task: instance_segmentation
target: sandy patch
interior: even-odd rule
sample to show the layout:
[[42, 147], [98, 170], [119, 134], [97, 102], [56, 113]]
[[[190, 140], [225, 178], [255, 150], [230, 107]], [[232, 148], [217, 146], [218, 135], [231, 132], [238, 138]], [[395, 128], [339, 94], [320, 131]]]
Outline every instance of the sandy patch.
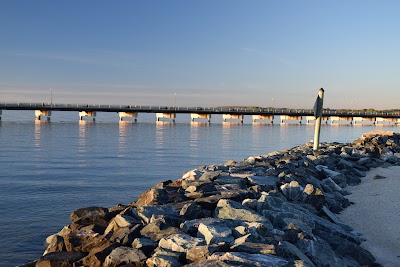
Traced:
[[349, 200], [355, 203], [346, 209], [338, 216], [344, 223], [349, 225], [362, 234], [366, 241], [362, 243], [362, 247], [370, 251], [375, 257], [379, 263], [386, 267], [400, 266], [400, 167], [394, 166], [395, 167], [370, 169], [366, 177], [362, 178], [362, 184], [347, 188], [353, 193], [347, 196]]

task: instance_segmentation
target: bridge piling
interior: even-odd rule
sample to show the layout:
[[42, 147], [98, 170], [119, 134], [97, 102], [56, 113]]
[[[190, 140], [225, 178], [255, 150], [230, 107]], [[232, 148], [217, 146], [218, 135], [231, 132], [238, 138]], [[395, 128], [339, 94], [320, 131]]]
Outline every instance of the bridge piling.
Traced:
[[156, 113], [156, 120], [159, 121], [162, 119], [172, 119], [172, 122], [175, 122], [176, 114], [177, 113]]
[[133, 118], [135, 122], [137, 121], [138, 113], [136, 112], [118, 112], [120, 120], [121, 123], [124, 119], [125, 118]]
[[223, 114], [223, 122], [227, 122], [228, 118], [230, 120], [240, 120], [241, 123], [243, 123], [243, 118], [245, 117], [241, 114]]
[[49, 110], [35, 110], [35, 119], [39, 121], [40, 121], [42, 117], [46, 117], [48, 122], [49, 120], [50, 122], [51, 111]]
[[274, 116], [275, 115], [252, 115], [253, 122], [254, 124], [257, 120], [266, 121], [272, 124], [273, 124]]
[[302, 122], [302, 116], [285, 115], [281, 115], [280, 118], [280, 120], [282, 124], [286, 122], [284, 121], [292, 121], [294, 120], [299, 122], [300, 125]]
[[82, 120], [85, 118], [83, 117], [92, 117], [93, 121], [95, 121], [96, 111], [80, 111], [79, 114], [79, 119]]
[[191, 113], [191, 121], [194, 122], [195, 122], [195, 119], [207, 119], [208, 123], [212, 122], [211, 121], [211, 114], [205, 114]]

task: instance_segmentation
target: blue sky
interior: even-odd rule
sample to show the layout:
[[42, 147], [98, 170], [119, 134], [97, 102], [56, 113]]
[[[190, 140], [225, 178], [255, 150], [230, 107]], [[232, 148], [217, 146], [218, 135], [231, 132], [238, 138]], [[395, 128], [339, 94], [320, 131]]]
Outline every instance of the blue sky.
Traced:
[[275, 107], [312, 108], [319, 88], [325, 88], [325, 107], [336, 108], [399, 108], [400, 90], [400, 34], [400, 1], [294, 1], [172, 1], [43, 1], [2, 0], [0, 6], [0, 101], [39, 102], [48, 102], [52, 88], [54, 103], [69, 103], [161, 105], [173, 105], [176, 97], [177, 106], [199, 106], [244, 105], [268, 107], [274, 102]]

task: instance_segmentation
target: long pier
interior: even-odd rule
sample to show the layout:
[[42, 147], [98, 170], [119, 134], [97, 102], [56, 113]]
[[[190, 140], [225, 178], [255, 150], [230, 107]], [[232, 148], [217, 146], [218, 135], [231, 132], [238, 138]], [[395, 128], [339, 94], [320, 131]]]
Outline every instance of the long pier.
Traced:
[[[313, 123], [315, 119], [313, 109], [290, 109], [268, 108], [238, 108], [216, 107], [180, 107], [158, 106], [120, 105], [69, 104], [41, 103], [14, 103], [4, 102], [0, 104], [0, 120], [2, 115], [2, 110], [34, 110], [36, 120], [40, 120], [44, 118], [50, 120], [52, 111], [77, 111], [80, 119], [88, 118], [94, 121], [97, 112], [114, 112], [119, 114], [119, 120], [122, 121], [130, 118], [136, 121], [139, 113], [156, 113], [156, 121], [163, 120], [170, 120], [175, 121], [176, 114], [182, 113], [191, 114], [191, 121], [202, 120], [211, 121], [211, 115], [216, 114], [222, 115], [223, 121], [229, 121], [233, 120], [243, 122], [244, 116], [252, 116], [253, 122], [260, 122], [273, 123], [275, 119], [279, 118], [280, 123], [304, 123]], [[325, 123], [338, 124], [344, 123], [351, 124], [362, 124], [363, 122], [373, 124], [392, 124], [397, 125], [400, 121], [400, 112], [377, 112], [343, 111], [339, 111], [327, 109], [323, 111], [323, 120]]]

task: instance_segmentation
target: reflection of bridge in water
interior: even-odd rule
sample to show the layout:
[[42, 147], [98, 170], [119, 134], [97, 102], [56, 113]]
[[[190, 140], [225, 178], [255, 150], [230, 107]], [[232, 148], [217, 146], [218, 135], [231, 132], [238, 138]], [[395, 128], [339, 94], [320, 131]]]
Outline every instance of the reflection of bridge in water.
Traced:
[[[299, 123], [313, 123], [315, 119], [313, 109], [289, 109], [267, 108], [238, 108], [216, 107], [179, 107], [157, 106], [119, 105], [66, 104], [42, 103], [0, 103], [0, 118], [1, 120], [2, 110], [33, 110], [35, 115], [36, 120], [41, 120], [43, 117], [50, 121], [52, 111], [77, 111], [81, 121], [86, 117], [95, 120], [96, 112], [114, 112], [119, 114], [120, 121], [130, 118], [136, 121], [139, 113], [156, 113], [156, 121], [163, 120], [170, 120], [175, 121], [176, 115], [182, 113], [191, 114], [191, 121], [202, 120], [211, 121], [211, 115], [216, 114], [222, 115], [223, 121], [234, 120], [243, 122], [244, 116], [252, 116], [253, 122], [261, 121], [268, 123], [273, 123], [275, 119], [279, 119], [280, 123], [292, 122]], [[338, 124], [342, 123], [353, 124], [371, 123], [372, 124], [393, 124], [397, 125], [400, 120], [400, 112], [369, 112], [347, 111], [323, 110], [323, 121]]]

